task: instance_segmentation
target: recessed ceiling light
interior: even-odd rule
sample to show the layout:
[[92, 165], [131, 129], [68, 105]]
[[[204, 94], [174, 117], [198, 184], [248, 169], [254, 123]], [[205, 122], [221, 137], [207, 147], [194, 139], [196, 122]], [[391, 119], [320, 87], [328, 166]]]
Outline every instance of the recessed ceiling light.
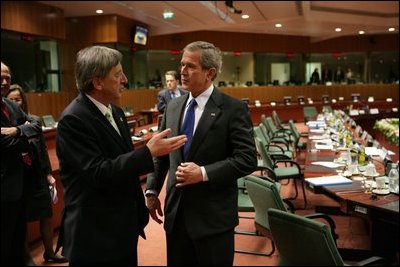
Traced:
[[174, 13], [172, 11], [168, 10], [166, 10], [165, 12], [164, 10], [163, 17], [165, 19], [172, 19], [174, 17]]
[[392, 27], [387, 30], [390, 32], [392, 32], [396, 30], [394, 29], [396, 28]]
[[276, 24], [275, 25], [276, 28], [281, 28], [282, 26], [282, 24], [278, 23]]
[[95, 11], [97, 12], [95, 13], [99, 14], [103, 14], [103, 10], [99, 9]]
[[358, 32], [360, 35], [365, 34], [365, 31], [361, 30]]
[[240, 17], [243, 19], [248, 19], [250, 16], [246, 14], [244, 14]]
[[336, 33], [337, 32], [341, 32], [343, 30], [340, 28], [335, 28]]

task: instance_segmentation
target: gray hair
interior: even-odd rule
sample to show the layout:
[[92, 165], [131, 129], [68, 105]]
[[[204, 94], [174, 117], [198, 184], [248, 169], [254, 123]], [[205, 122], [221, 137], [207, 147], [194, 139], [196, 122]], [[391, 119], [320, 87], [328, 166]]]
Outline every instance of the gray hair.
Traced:
[[200, 62], [201, 65], [203, 69], [210, 69], [214, 67], [216, 69], [216, 73], [214, 77], [212, 79], [213, 81], [217, 77], [217, 73], [221, 73], [222, 63], [222, 59], [221, 50], [217, 47], [210, 43], [202, 41], [197, 41], [189, 44], [183, 49], [184, 53], [186, 51], [201, 51]]
[[102, 46], [91, 46], [81, 50], [77, 53], [77, 57], [75, 73], [77, 88], [81, 91], [86, 93], [90, 92], [93, 88], [92, 80], [94, 77], [105, 78], [112, 68], [118, 64], [122, 61], [122, 54], [117, 50]]

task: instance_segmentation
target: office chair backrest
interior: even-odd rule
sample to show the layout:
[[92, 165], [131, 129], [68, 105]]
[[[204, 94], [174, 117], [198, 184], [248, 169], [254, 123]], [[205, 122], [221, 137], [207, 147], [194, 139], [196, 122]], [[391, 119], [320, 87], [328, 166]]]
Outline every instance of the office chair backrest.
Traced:
[[306, 106], [308, 107], [303, 107], [304, 122], [308, 122], [311, 118], [317, 115], [317, 110], [315, 106]]
[[269, 230], [270, 228], [268, 221], [268, 214], [267, 212], [269, 208], [274, 208], [279, 209], [283, 211], [287, 211], [279, 192], [280, 188], [280, 184], [275, 182], [271, 180], [267, 177], [263, 177], [263, 178], [251, 175], [248, 175], [246, 181], [246, 185], [247, 191], [252, 202], [254, 206], [255, 214], [255, 221], [262, 226]]
[[291, 131], [294, 138], [294, 139], [296, 146], [299, 141], [300, 139], [300, 134], [297, 129], [295, 125], [294, 124], [293, 120], [289, 120], [289, 126]]
[[255, 136], [255, 140], [256, 146], [258, 151], [261, 156], [263, 163], [263, 165], [272, 169], [273, 169], [274, 165], [274, 164], [267, 150], [266, 145], [267, 144], [264, 144], [260, 138], [256, 137]]
[[334, 240], [328, 226], [323, 223], [294, 214], [276, 209], [268, 209], [268, 212], [270, 229], [275, 243], [279, 252], [279, 260], [278, 265], [283, 266], [343, 266], [344, 263], [339, 253]]
[[280, 128], [284, 128], [283, 127], [282, 123], [276, 111], [274, 109], [272, 112], [272, 115], [276, 125]]
[[254, 136], [260, 138], [263, 143], [267, 144], [269, 143], [266, 138], [266, 137], [263, 132], [260, 126], [257, 126], [253, 128], [254, 134]]
[[238, 211], [241, 212], [252, 212], [254, 211], [254, 207], [247, 192], [247, 190], [245, 182], [247, 178], [247, 176], [246, 176], [238, 179], [237, 178], [238, 192]]

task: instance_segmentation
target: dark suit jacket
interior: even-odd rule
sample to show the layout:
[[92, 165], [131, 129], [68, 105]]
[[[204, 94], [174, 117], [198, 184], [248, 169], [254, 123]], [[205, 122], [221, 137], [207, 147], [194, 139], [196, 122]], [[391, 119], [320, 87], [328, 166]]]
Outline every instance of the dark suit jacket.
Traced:
[[100, 111], [87, 96], [81, 93], [69, 105], [63, 112], [58, 124], [56, 142], [57, 155], [60, 163], [60, 175], [64, 190], [65, 209], [64, 210], [61, 242], [64, 247], [63, 254], [72, 262], [110, 262], [129, 259], [136, 251], [136, 241], [139, 234], [144, 235], [143, 229], [148, 222], [148, 214], [138, 176], [152, 171], [154, 167], [151, 154], [146, 145], [134, 151], [126, 119], [122, 109], [112, 106], [114, 119], [120, 131], [121, 137]]
[[[166, 88], [164, 88], [158, 93], [157, 98], [158, 99], [157, 108], [160, 113], [164, 113], [166, 107], [170, 101], [172, 99], [168, 89]], [[188, 92], [180, 88], [178, 89], [180, 92], [181, 96], [182, 96]]]
[[[155, 172], [148, 175], [147, 188], [160, 192], [164, 182], [167, 171], [169, 168], [169, 175], [166, 187], [165, 216], [164, 228], [168, 234], [173, 228], [174, 223], [178, 208], [182, 210], [184, 219], [190, 230], [189, 235], [193, 238], [199, 238], [233, 229], [238, 223], [238, 198], [237, 178], [244, 176], [255, 171], [257, 162], [252, 123], [250, 119], [246, 103], [231, 97], [215, 88], [206, 105], [193, 137], [191, 146], [186, 159], [183, 158], [182, 149], [172, 152], [169, 156], [155, 159]], [[193, 162], [200, 166], [204, 166], [209, 178], [209, 182], [202, 182], [177, 189], [175, 186], [176, 182], [175, 174], [177, 167], [181, 162]], [[189, 93], [183, 97], [173, 99], [169, 104], [163, 118], [162, 129], [172, 128], [172, 136], [178, 135], [181, 123], [181, 119]]]
[[[5, 135], [1, 135], [1, 151], [2, 155], [1, 172], [1, 201], [16, 201], [22, 197], [23, 187], [24, 168], [22, 158], [22, 152], [30, 152], [30, 146], [29, 148], [28, 138], [41, 134], [42, 130], [39, 121], [24, 113], [13, 101], [3, 98], [4, 102], [8, 109], [11, 121], [8, 121], [2, 111], [1, 118], [1, 127], [13, 127], [17, 126], [21, 131], [21, 135], [13, 137]], [[30, 124], [25, 124], [26, 120], [30, 122]]]

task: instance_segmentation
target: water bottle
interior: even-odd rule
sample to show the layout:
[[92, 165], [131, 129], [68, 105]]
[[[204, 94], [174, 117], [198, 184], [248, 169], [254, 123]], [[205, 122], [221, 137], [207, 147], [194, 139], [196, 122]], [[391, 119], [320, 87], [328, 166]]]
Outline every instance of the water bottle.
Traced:
[[389, 185], [389, 191], [393, 193], [399, 193], [399, 173], [397, 169], [397, 167], [395, 163], [392, 163], [392, 167], [388, 175]]

